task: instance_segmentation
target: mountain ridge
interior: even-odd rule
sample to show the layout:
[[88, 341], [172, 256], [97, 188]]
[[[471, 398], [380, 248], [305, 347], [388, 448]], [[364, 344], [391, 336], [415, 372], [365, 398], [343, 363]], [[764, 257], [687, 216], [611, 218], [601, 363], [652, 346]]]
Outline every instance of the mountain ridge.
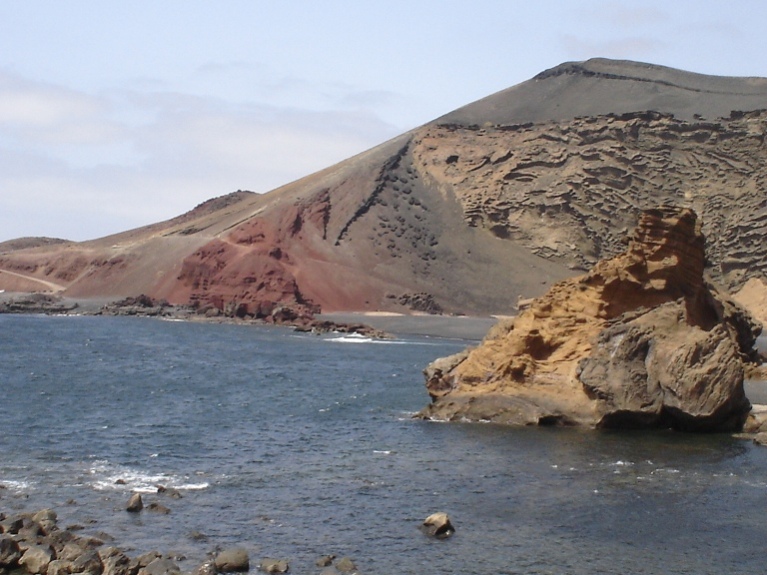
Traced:
[[[633, 227], [641, 210], [667, 202], [694, 208], [702, 217], [712, 244], [711, 273], [732, 289], [767, 272], [767, 252], [753, 241], [767, 232], [767, 209], [763, 205], [766, 181], [767, 79], [711, 77], [648, 64], [595, 59], [556, 66], [525, 82], [468, 105], [337, 164], [261, 195], [238, 191], [206, 202], [171, 220], [87, 242], [9, 249], [8, 243], [0, 244], [0, 289], [30, 291], [52, 283], [72, 297], [129, 297], [142, 293], [172, 301], [259, 317], [282, 305], [322, 311], [438, 311], [475, 314], [514, 313], [518, 299], [539, 295], [550, 285], [621, 249], [622, 232]], [[694, 92], [671, 84], [679, 83], [712, 88]]]

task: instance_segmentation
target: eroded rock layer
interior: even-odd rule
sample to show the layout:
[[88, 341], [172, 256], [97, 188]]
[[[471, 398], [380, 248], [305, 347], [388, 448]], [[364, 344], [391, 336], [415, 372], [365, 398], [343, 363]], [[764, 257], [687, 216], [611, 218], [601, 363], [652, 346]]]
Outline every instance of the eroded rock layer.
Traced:
[[486, 314], [515, 314], [518, 299], [539, 296], [553, 283], [622, 252], [622, 240], [642, 210], [668, 202], [696, 210], [703, 217], [710, 274], [729, 289], [738, 289], [749, 280], [767, 280], [767, 207], [763, 201], [767, 192], [767, 79], [704, 76], [642, 63], [598, 59], [560, 65], [526, 82], [469, 105], [359, 155], [266, 194], [236, 192], [209, 201], [172, 220], [88, 242], [74, 243], [40, 238], [0, 243], [0, 290], [57, 292], [72, 297], [126, 298], [144, 294], [176, 304], [215, 308], [226, 314], [259, 316], [288, 305], [297, 313], [340, 310]]
[[692, 210], [664, 207], [644, 212], [624, 254], [598, 262], [588, 274], [560, 282], [512, 321], [494, 328], [479, 347], [435, 362], [426, 369], [427, 388], [433, 401], [421, 414], [431, 418], [485, 420], [516, 424], [577, 424], [601, 427], [672, 427], [689, 430], [729, 430], [741, 427], [750, 407], [743, 390], [744, 362], [750, 358], [760, 328], [748, 314], [704, 279], [704, 240], [696, 215]]

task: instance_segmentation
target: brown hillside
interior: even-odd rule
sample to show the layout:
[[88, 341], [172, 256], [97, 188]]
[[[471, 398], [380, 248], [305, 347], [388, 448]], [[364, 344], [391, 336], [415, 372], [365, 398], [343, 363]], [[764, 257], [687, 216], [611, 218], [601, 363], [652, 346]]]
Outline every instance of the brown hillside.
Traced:
[[623, 249], [621, 238], [635, 225], [640, 210], [668, 202], [695, 209], [705, 222], [713, 274], [733, 288], [764, 273], [767, 262], [763, 238], [767, 213], [764, 205], [767, 115], [767, 79], [710, 77], [633, 62], [593, 60], [559, 66], [515, 87], [475, 103], [341, 163], [264, 195], [239, 192], [210, 201], [173, 220], [90, 242], [42, 245], [19, 249], [0, 244], [0, 290], [23, 281], [37, 289], [60, 290], [69, 295], [123, 297], [145, 293], [177, 303], [195, 302], [245, 314], [261, 314], [281, 303], [331, 310], [422, 310], [471, 313], [508, 313], [514, 311], [518, 298], [539, 295], [550, 284]]

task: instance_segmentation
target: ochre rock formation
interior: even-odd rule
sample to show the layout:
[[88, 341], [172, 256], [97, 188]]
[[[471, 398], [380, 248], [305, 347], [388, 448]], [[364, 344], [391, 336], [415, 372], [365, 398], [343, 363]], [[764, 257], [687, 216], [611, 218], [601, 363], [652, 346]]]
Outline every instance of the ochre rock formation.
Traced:
[[587, 274], [559, 282], [516, 318], [493, 329], [479, 347], [435, 362], [426, 369], [427, 388], [433, 401], [421, 414], [429, 418], [481, 420], [515, 424], [577, 424], [601, 427], [672, 427], [687, 430], [728, 430], [741, 428], [750, 407], [743, 390], [744, 361], [750, 358], [760, 328], [748, 314], [704, 279], [704, 239], [695, 213], [688, 209], [665, 207], [644, 211], [625, 253], [597, 263]]

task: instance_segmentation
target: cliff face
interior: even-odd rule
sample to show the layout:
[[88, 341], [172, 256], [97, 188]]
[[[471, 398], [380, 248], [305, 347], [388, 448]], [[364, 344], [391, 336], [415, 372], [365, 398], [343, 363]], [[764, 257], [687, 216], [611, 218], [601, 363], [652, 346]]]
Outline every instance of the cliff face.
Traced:
[[256, 316], [279, 304], [309, 310], [435, 310], [475, 314], [514, 314], [518, 299], [539, 296], [551, 284], [624, 251], [623, 239], [641, 211], [667, 202], [693, 209], [703, 217], [710, 274], [730, 289], [737, 289], [750, 279], [767, 277], [767, 210], [763, 199], [767, 190], [767, 79], [717, 78], [632, 62], [594, 60], [560, 65], [528, 81], [463, 108], [346, 161], [263, 195], [238, 192], [212, 200], [173, 220], [86, 243], [14, 242], [0, 245], [0, 289], [58, 290], [69, 296], [127, 297], [143, 293], [175, 303], [193, 303]]
[[767, 234], [767, 211], [763, 200], [767, 183], [767, 113], [736, 114], [714, 121], [700, 120], [684, 121], [665, 114], [646, 112], [525, 125], [472, 127], [437, 125], [419, 131], [414, 138], [414, 154], [426, 174], [459, 200], [467, 224], [486, 229], [499, 238], [519, 242], [538, 256], [586, 270], [598, 260], [621, 252], [621, 243], [640, 211], [665, 202], [689, 207], [701, 215], [709, 242], [707, 253], [716, 278], [730, 287], [739, 287], [748, 276], [767, 274], [767, 244], [756, 240]]
[[685, 429], [733, 429], [741, 425], [750, 406], [743, 392], [743, 360], [750, 354], [759, 330], [747, 314], [704, 281], [704, 239], [694, 211], [667, 207], [644, 212], [624, 254], [598, 262], [588, 274], [559, 282], [511, 322], [495, 328], [478, 348], [436, 362], [426, 369], [428, 391], [434, 402], [423, 411], [425, 417], [497, 421], [516, 424], [577, 424], [599, 426], [670, 426]]

